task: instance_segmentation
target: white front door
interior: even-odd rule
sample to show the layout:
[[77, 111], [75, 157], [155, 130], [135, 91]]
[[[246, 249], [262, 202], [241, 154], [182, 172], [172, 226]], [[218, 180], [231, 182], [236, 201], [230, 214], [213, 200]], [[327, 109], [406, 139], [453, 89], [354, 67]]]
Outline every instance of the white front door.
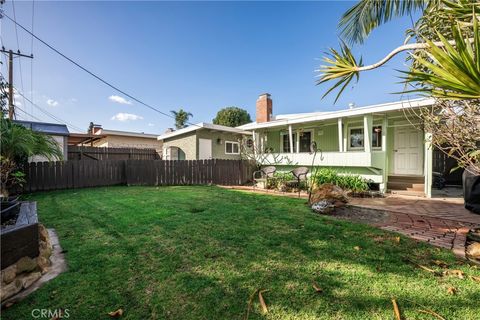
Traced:
[[204, 139], [200, 138], [199, 141], [199, 160], [210, 159], [212, 158], [212, 140], [210, 139]]
[[416, 129], [416, 128], [407, 125], [394, 128], [394, 174], [405, 175], [423, 175], [423, 135], [422, 131]]

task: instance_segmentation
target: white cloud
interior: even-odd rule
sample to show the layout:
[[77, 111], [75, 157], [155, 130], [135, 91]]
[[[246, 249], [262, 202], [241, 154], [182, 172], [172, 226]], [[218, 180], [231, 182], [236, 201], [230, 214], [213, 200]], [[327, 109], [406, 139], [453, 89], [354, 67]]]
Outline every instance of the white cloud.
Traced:
[[156, 126], [152, 123], [148, 123], [148, 126], [151, 127]]
[[133, 120], [131, 121], [139, 120], [143, 119], [143, 117], [138, 115], [126, 113], [118, 113], [112, 117], [111, 120], [121, 121], [123, 122]]
[[120, 96], [116, 95], [112, 95], [108, 97], [109, 100], [116, 103], [123, 104], [131, 105], [132, 103], [132, 102]]
[[56, 105], [57, 107], [59, 103], [58, 102], [58, 101], [51, 99], [47, 99], [46, 103], [50, 106], [55, 107]]

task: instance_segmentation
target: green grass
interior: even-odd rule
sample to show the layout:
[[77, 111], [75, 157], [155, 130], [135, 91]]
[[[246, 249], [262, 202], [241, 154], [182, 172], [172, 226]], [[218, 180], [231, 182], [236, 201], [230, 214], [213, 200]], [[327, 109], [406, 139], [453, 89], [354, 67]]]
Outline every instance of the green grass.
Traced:
[[[2, 319], [30, 319], [33, 308], [69, 309], [70, 319], [108, 319], [107, 312], [122, 308], [126, 311], [121, 319], [243, 319], [250, 295], [257, 289], [269, 289], [263, 294], [270, 312], [262, 316], [257, 298], [248, 319], [393, 319], [391, 299], [395, 297], [406, 319], [434, 319], [429, 315], [419, 313], [417, 309], [431, 309], [447, 319], [478, 319], [480, 315], [480, 284], [468, 278], [460, 279], [451, 276], [437, 277], [404, 261], [410, 259], [429, 266], [434, 258], [447, 262], [451, 269], [461, 269], [468, 275], [480, 276], [480, 270], [456, 260], [450, 252], [402, 238], [399, 244], [394, 241], [395, 235], [363, 225], [340, 221], [312, 214], [301, 199], [252, 194], [212, 187], [110, 187], [42, 193], [29, 196], [37, 201], [40, 220], [48, 227], [56, 229], [68, 263], [68, 270], [19, 303], [3, 311]], [[319, 295], [311, 287], [315, 280], [325, 291]], [[451, 286], [457, 288], [457, 295], [449, 295], [446, 289]], [[383, 235], [386, 240], [382, 242], [374, 241]]]

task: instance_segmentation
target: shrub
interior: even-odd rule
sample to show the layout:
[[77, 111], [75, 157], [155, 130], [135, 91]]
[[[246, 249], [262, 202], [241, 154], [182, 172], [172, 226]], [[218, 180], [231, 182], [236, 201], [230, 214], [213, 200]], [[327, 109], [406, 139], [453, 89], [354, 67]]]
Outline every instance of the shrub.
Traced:
[[366, 191], [369, 189], [367, 180], [358, 175], [350, 174], [340, 174], [335, 170], [328, 168], [321, 168], [316, 171], [315, 175], [311, 177], [312, 182], [315, 186], [319, 186], [326, 183], [331, 183], [337, 185], [343, 189], [350, 190], [355, 192], [359, 192]]
[[[281, 191], [289, 191], [292, 187], [292, 185], [287, 185], [287, 182], [291, 181], [295, 181], [297, 180], [291, 172], [276, 172], [274, 175], [273, 179], [269, 179], [268, 185], [267, 188], [272, 189], [277, 189]], [[302, 181], [298, 187], [302, 190], [307, 190], [308, 186], [306, 182]], [[297, 187], [295, 184], [295, 188]]]

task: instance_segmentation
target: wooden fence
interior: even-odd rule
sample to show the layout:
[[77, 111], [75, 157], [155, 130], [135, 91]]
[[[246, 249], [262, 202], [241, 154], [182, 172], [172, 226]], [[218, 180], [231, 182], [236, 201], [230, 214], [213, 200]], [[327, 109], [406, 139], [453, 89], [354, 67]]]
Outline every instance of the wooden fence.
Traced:
[[76, 146], [68, 146], [68, 160], [159, 160], [160, 156], [155, 149], [127, 148], [106, 148], [98, 147]]
[[171, 185], [205, 185], [209, 184], [230, 185], [242, 185], [251, 179], [254, 168], [253, 162], [242, 160], [222, 160], [214, 159], [212, 160], [110, 160], [98, 161], [90, 160], [58, 162], [47, 162], [29, 163], [25, 170], [27, 181], [23, 188], [23, 192], [29, 192], [62, 189], [118, 185], [144, 185], [148, 186]]

